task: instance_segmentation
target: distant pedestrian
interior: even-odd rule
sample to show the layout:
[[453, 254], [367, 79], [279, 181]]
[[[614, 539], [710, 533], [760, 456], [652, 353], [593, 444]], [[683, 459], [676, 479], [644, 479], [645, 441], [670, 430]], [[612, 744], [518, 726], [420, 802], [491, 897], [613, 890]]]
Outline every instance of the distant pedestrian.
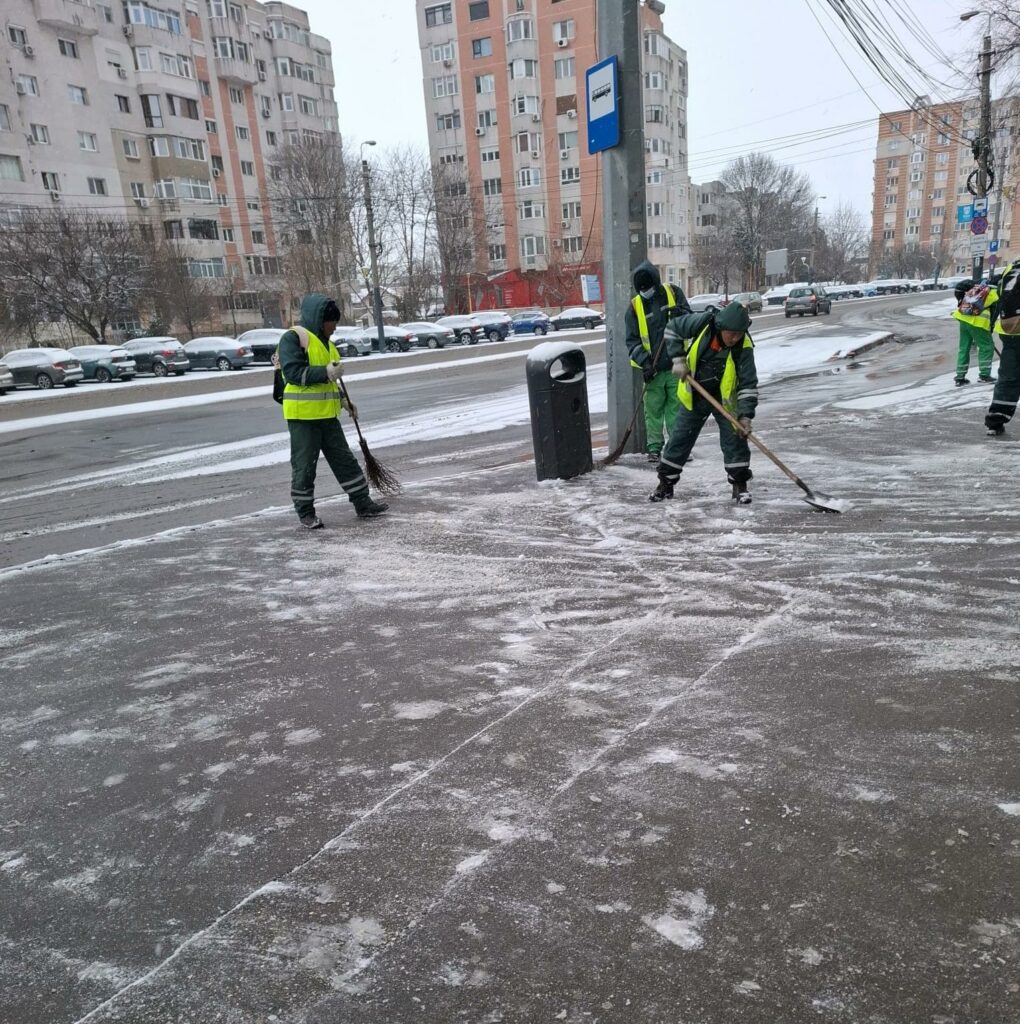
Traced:
[[[752, 499], [746, 487], [753, 475], [750, 468], [750, 451], [747, 439], [758, 402], [758, 382], [752, 341], [747, 332], [751, 322], [746, 308], [740, 302], [732, 302], [717, 313], [687, 314], [671, 320], [665, 335], [673, 370], [679, 381], [677, 391], [681, 406], [672, 432], [661, 454], [658, 466], [659, 483], [649, 500], [659, 502], [673, 498], [675, 486], [709, 414], [713, 415], [718, 423], [725, 470], [735, 501], [748, 505]], [[692, 377], [740, 421], [740, 432], [691, 387], [688, 378]]]
[[337, 480], [361, 518], [371, 518], [386, 512], [388, 504], [371, 499], [368, 482], [345, 437], [338, 418], [343, 407], [354, 415], [357, 411], [343, 399], [337, 384], [343, 372], [340, 356], [330, 339], [340, 318], [338, 306], [325, 295], [311, 293], [302, 300], [300, 324], [283, 333], [279, 343], [279, 363], [285, 384], [282, 404], [290, 435], [292, 478], [291, 495], [301, 526], [307, 529], [320, 529], [324, 524], [314, 511], [314, 485], [319, 454], [324, 455]]
[[998, 436], [1004, 433], [1006, 424], [1014, 417], [1020, 393], [1020, 263], [1014, 262], [1007, 265], [998, 283], [999, 299], [993, 337], [1001, 346], [999, 373], [992, 400], [985, 417], [985, 425], [989, 436]]
[[991, 326], [995, 316], [998, 293], [993, 281], [981, 281], [965, 280], [957, 285], [954, 293], [958, 304], [951, 316], [959, 322], [959, 339], [955, 380], [955, 385], [959, 387], [969, 384], [968, 373], [972, 348], [977, 347], [980, 383], [994, 383], [995, 379], [991, 373], [993, 352]]
[[680, 405], [677, 395], [677, 383], [663, 339], [667, 323], [672, 315], [692, 312], [681, 288], [663, 284], [657, 268], [646, 260], [634, 270], [633, 279], [635, 294], [625, 315], [626, 341], [632, 366], [641, 371], [645, 385], [643, 403], [646, 432], [646, 449], [648, 460], [657, 463], [663, 446], [663, 439], [670, 436]]

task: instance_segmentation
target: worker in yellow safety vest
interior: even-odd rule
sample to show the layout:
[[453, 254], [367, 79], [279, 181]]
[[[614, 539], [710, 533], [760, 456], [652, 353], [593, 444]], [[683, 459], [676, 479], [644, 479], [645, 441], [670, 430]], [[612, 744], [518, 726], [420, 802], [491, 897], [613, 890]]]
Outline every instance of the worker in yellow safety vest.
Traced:
[[646, 260], [639, 264], [633, 275], [635, 294], [625, 315], [626, 341], [632, 367], [641, 371], [644, 383], [643, 404], [646, 433], [646, 449], [648, 460], [657, 464], [663, 446], [664, 436], [668, 438], [673, 428], [679, 406], [677, 395], [677, 379], [673, 373], [664, 342], [664, 332], [671, 316], [692, 312], [680, 287], [662, 284], [657, 268]]
[[330, 339], [340, 318], [340, 312], [335, 302], [323, 294], [311, 293], [302, 300], [300, 322], [281, 336], [277, 352], [277, 361], [285, 383], [282, 396], [283, 413], [289, 429], [292, 475], [291, 496], [302, 527], [312, 530], [322, 528], [324, 522], [315, 514], [314, 485], [319, 454], [323, 455], [360, 518], [373, 518], [385, 512], [389, 505], [371, 499], [367, 480], [345, 437], [338, 418], [342, 408], [356, 416], [356, 410], [342, 397], [338, 384], [343, 371], [339, 353]]

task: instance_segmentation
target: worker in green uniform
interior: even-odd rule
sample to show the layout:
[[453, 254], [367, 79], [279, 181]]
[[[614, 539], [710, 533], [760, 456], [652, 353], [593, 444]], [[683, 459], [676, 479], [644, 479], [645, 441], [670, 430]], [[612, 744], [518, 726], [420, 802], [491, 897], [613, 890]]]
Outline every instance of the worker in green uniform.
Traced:
[[338, 418], [343, 407], [356, 416], [356, 410], [343, 399], [337, 383], [343, 372], [340, 356], [330, 339], [341, 316], [337, 304], [323, 294], [311, 293], [302, 300], [300, 322], [282, 335], [278, 347], [279, 366], [285, 382], [282, 405], [290, 436], [292, 477], [291, 496], [302, 527], [312, 530], [322, 528], [324, 524], [316, 514], [314, 504], [314, 485], [319, 454], [323, 455], [360, 518], [374, 518], [387, 510], [388, 504], [372, 500], [366, 478], [345, 437]]
[[672, 372], [671, 360], [662, 341], [667, 322], [672, 315], [692, 312], [681, 288], [662, 283], [658, 270], [647, 260], [639, 264], [633, 275], [635, 294], [625, 315], [626, 341], [632, 367], [641, 371], [644, 382], [643, 406], [646, 431], [646, 448], [648, 460], [657, 464], [665, 436], [669, 437], [680, 405], [677, 395], [677, 379]]
[[[758, 382], [752, 341], [747, 332], [751, 322], [746, 308], [740, 302], [732, 302], [718, 312], [682, 315], [671, 320], [665, 331], [666, 347], [673, 361], [672, 368], [679, 380], [677, 391], [681, 406], [672, 432], [661, 454], [658, 466], [658, 485], [649, 500], [659, 502], [673, 498], [675, 485], [709, 414], [714, 415], [719, 427], [724, 466], [734, 499], [741, 505], [752, 502], [746, 485], [752, 477], [748, 437], [758, 401]], [[739, 431], [690, 386], [690, 376], [740, 421]]]
[[963, 281], [954, 289], [958, 305], [951, 316], [959, 322], [959, 340], [955, 381], [957, 387], [969, 384], [968, 373], [972, 348], [977, 347], [979, 372], [978, 383], [994, 383], [995, 379], [991, 373], [994, 350], [991, 332], [991, 325], [995, 318], [999, 294], [993, 281]]

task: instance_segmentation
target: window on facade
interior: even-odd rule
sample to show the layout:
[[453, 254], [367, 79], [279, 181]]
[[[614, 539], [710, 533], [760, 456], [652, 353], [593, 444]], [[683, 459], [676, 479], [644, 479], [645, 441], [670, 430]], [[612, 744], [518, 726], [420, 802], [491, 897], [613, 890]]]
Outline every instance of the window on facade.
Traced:
[[275, 131], [267, 130], [266, 133], [266, 141], [267, 145], [274, 147], [278, 145], [277, 135]]
[[50, 142], [50, 137], [47, 125], [34, 123], [30, 125], [30, 134], [33, 142], [37, 144], [48, 145]]
[[933, 200], [940, 200], [944, 198], [944, 189], [940, 188], [934, 190], [932, 196]]
[[70, 58], [77, 59], [79, 55], [77, 45], [74, 41], [58, 38], [58, 50], [61, 55]]
[[228, 94], [231, 103], [242, 105], [244, 101], [243, 91], [235, 87], [229, 87]]
[[122, 147], [125, 157], [132, 159], [140, 159], [140, 156], [137, 141], [134, 139], [124, 138], [122, 141]]
[[483, 110], [477, 112], [477, 123], [479, 127], [486, 128], [495, 126], [497, 123], [496, 111], [492, 110]]
[[567, 40], [573, 39], [575, 35], [575, 23], [573, 19], [569, 19], [553, 23], [553, 37], [554, 41]]
[[0, 104], [0, 131], [12, 131], [9, 109], [6, 104]]
[[106, 179], [95, 177], [88, 177], [87, 182], [90, 195], [106, 196], [108, 194], [107, 190]]
[[293, 112], [295, 108], [294, 105], [294, 98], [293, 94], [279, 94], [279, 99], [281, 110], [285, 112]]
[[[461, 119], [459, 109], [450, 113], [436, 115], [436, 121], [437, 129], [441, 131], [457, 129], [461, 128]], [[481, 113], [478, 118], [481, 118]]]
[[651, 170], [646, 176], [646, 183], [650, 185], [660, 185], [663, 181], [663, 172], [660, 170]]
[[133, 49], [134, 62], [136, 70], [143, 71], [153, 70], [151, 49], [143, 47], [137, 47]]
[[202, 260], [188, 259], [189, 276], [193, 278], [222, 278], [226, 276], [224, 258], [219, 257]]
[[254, 176], [255, 172], [254, 163], [251, 161], [242, 160], [240, 163], [241, 174], [245, 176]]
[[483, 75], [475, 76], [475, 90], [476, 94], [486, 94], [495, 92], [495, 77], [492, 73]]
[[537, 78], [538, 74], [538, 64], [537, 60], [529, 59], [514, 59], [509, 66], [511, 79], [530, 78]]
[[136, 199], [145, 197], [145, 182], [130, 182], [130, 190], [132, 198]]
[[893, 195], [887, 195], [885, 198], [885, 205], [888, 206], [895, 205], [897, 201], [897, 197], [894, 193]]
[[489, 4], [488, 0], [475, 0], [468, 4], [469, 21], [474, 21], [483, 20], [489, 17]]
[[561, 179], [561, 184], [565, 184], [580, 181], [580, 171], [579, 167], [567, 167], [561, 169], [560, 175]]
[[23, 92], [29, 96], [39, 96], [39, 82], [34, 75], [19, 75], [13, 80], [17, 85], [17, 92]]
[[948, 164], [950, 154], [943, 152], [941, 153], [937, 153], [935, 159], [937, 165], [944, 165]]
[[452, 61], [455, 59], [455, 48], [453, 42], [447, 42], [442, 44], [433, 45], [430, 50], [430, 59], [432, 63], [439, 63], [447, 60]]
[[645, 107], [645, 119], [646, 123], [664, 123], [664, 107], [657, 105], [649, 105]]
[[523, 168], [518, 171], [518, 188], [529, 188], [541, 186], [541, 173], [539, 168]]
[[164, 73], [178, 77], [182, 77], [190, 79], [194, 78], [194, 71], [191, 58], [183, 55], [160, 53], [161, 69]]
[[646, 88], [651, 89], [663, 89], [664, 75], [658, 71], [653, 72], [646, 72], [644, 75], [644, 83]]
[[49, 191], [60, 191], [60, 186], [59, 175], [54, 172], [42, 172], [41, 177], [43, 188]]
[[511, 42], [534, 38], [533, 23], [530, 18], [515, 18], [507, 22], [506, 31], [507, 41]]
[[300, 112], [307, 116], [318, 116], [318, 107], [315, 99], [301, 95], [298, 96]]
[[562, 204], [562, 219], [566, 220], [577, 219], [581, 218], [581, 205], [580, 201], [571, 201]]
[[234, 229], [224, 227], [221, 232], [221, 235], [224, 242], [231, 243], [235, 242], [235, 236]]
[[456, 95], [458, 91], [458, 82], [456, 74], [448, 76], [443, 76], [432, 79], [432, 90], [434, 98], [439, 98]]
[[72, 85], [68, 85], [68, 96], [72, 104], [81, 105], [88, 105], [88, 97], [87, 90], [83, 87]]
[[646, 32], [644, 35], [643, 47], [646, 54], [654, 56], [668, 56], [668, 45], [664, 37], [655, 32]]
[[199, 120], [199, 108], [196, 100], [171, 94], [166, 94], [169, 115], [195, 120]]
[[127, 96], [117, 95], [116, 98], [119, 112], [126, 113], [130, 113], [130, 101]]
[[157, 10], [138, 0], [129, 0], [124, 5], [129, 22], [133, 24], [145, 25], [152, 28], [162, 29], [176, 35], [182, 35], [182, 24], [178, 12]]
[[505, 262], [506, 258], [506, 245], [502, 243], [488, 244], [488, 256], [490, 263]]
[[250, 131], [246, 126], [240, 125], [235, 126], [235, 131], [237, 139], [241, 141], [250, 141]]
[[161, 136], [153, 136], [148, 139], [148, 142], [151, 155], [158, 158], [163, 157], [169, 157], [170, 153], [170, 146], [168, 138]]
[[87, 152], [97, 152], [98, 150], [96, 134], [78, 131], [78, 141], [80, 149]]
[[184, 229], [182, 221], [178, 220], [168, 220], [163, 223], [164, 236], [168, 239], [184, 239]]
[[568, 58], [558, 58], [554, 60], [554, 73], [555, 79], [560, 80], [567, 79], [575, 77], [575, 58], [570, 57]]
[[565, 236], [562, 240], [562, 248], [565, 254], [575, 255], [582, 253], [584, 248], [582, 236]]
[[433, 27], [453, 23], [452, 6], [451, 2], [425, 8], [425, 23], [427, 27]]
[[480, 162], [495, 162], [499, 160], [499, 148], [488, 148], [480, 150]]
[[483, 179], [483, 194], [486, 196], [493, 196], [500, 195], [502, 191], [502, 180], [498, 178]]
[[256, 245], [265, 245], [265, 234], [264, 230], [252, 229], [251, 235], [252, 243]]
[[536, 256], [544, 255], [546, 251], [546, 240], [544, 236], [523, 236], [521, 239], [521, 250], [522, 256], [526, 259], [532, 259]]
[[521, 219], [532, 219], [544, 217], [544, 203], [529, 200], [522, 203], [520, 209], [520, 215]]
[[8, 25], [8, 38], [12, 45], [19, 48], [23, 48], [27, 43], [27, 33], [23, 28], [12, 25]]
[[0, 155], [0, 180], [6, 180], [23, 181], [24, 177], [21, 163], [19, 157], [10, 155]]
[[511, 109], [514, 114], [539, 113], [539, 97], [531, 95], [515, 95], [511, 102]]
[[492, 41], [490, 37], [486, 37], [472, 40], [472, 53], [474, 58], [491, 56], [493, 52], [492, 45]]

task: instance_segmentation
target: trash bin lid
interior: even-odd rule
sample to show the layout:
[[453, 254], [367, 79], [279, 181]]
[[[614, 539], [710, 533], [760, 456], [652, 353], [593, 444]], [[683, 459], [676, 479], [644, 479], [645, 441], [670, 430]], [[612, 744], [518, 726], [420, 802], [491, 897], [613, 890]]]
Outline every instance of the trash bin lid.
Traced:
[[537, 345], [530, 350], [527, 357], [527, 362], [546, 365], [553, 362], [565, 355], [577, 352], [583, 353], [575, 343], [560, 341], [549, 341]]

